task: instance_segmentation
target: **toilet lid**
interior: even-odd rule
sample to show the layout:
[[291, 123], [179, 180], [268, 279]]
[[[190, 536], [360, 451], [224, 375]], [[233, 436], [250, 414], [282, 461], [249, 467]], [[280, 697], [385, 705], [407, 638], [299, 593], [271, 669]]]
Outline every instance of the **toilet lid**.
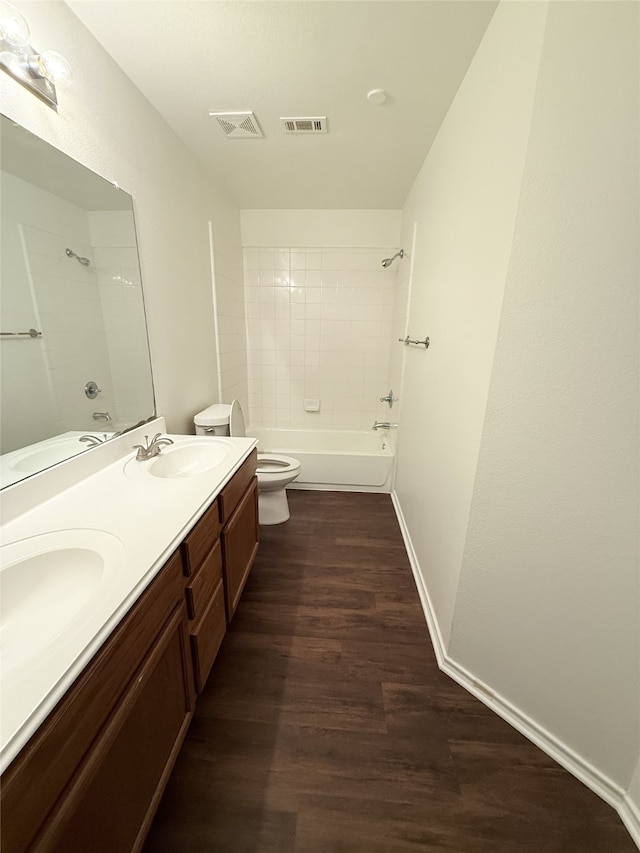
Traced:
[[236, 399], [234, 399], [231, 404], [230, 419], [230, 436], [235, 437], [246, 437], [246, 429], [245, 422], [240, 402]]
[[258, 453], [256, 473], [270, 474], [283, 473], [287, 471], [294, 471], [301, 467], [299, 460], [283, 455], [278, 454]]

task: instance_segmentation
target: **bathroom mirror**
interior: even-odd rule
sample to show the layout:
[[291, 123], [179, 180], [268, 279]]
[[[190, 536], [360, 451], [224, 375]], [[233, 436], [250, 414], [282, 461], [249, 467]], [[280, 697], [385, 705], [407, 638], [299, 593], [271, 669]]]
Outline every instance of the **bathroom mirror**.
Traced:
[[131, 196], [5, 117], [0, 117], [0, 389], [0, 487], [5, 487], [79, 453], [151, 417], [155, 408], [145, 314]]

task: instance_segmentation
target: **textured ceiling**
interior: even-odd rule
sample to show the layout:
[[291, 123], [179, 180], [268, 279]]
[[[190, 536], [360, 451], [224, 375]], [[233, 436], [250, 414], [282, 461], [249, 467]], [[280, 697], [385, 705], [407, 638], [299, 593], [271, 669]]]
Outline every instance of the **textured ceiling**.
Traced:
[[[498, 3], [491, 0], [223, 0], [67, 0], [70, 7], [241, 208], [397, 208], [401, 207]], [[209, 111], [236, 111], [254, 110], [266, 138], [229, 140]], [[280, 125], [280, 116], [328, 116], [329, 134], [297, 136], [286, 135]], [[383, 88], [389, 97], [383, 106], [370, 105], [365, 96], [372, 88]]]

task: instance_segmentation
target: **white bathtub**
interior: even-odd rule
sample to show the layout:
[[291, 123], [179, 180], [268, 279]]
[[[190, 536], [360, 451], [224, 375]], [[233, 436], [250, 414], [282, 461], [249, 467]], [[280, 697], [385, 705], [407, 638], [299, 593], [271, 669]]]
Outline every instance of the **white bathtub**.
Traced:
[[393, 443], [386, 431], [314, 430], [275, 429], [256, 427], [247, 430], [247, 434], [259, 438], [259, 452], [281, 453], [299, 459], [302, 467], [300, 477], [288, 488], [314, 488], [390, 492], [394, 455]]

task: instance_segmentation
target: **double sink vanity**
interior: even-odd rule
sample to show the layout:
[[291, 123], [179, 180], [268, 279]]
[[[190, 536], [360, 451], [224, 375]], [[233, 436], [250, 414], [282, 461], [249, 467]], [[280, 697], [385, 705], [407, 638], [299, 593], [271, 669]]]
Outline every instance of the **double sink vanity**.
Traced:
[[2, 533], [0, 563], [2, 665], [0, 671], [0, 762], [3, 853], [129, 853], [140, 849], [194, 711], [258, 550], [256, 440], [175, 436], [155, 454], [137, 461], [134, 445], [146, 445], [145, 437], [166, 432], [165, 420], [156, 417], [132, 197], [4, 115], [0, 116], [2, 231], [0, 270], [3, 323], [0, 345], [3, 368], [0, 401]]
[[258, 530], [255, 440], [170, 435], [173, 443], [148, 460], [136, 461], [133, 445], [142, 443], [143, 435], [165, 431], [161, 417], [4, 491], [1, 561], [3, 663], [1, 684], [2, 846], [3, 852], [39, 851], [123, 853], [140, 849], [194, 711], [197, 695], [202, 691], [256, 555]]

